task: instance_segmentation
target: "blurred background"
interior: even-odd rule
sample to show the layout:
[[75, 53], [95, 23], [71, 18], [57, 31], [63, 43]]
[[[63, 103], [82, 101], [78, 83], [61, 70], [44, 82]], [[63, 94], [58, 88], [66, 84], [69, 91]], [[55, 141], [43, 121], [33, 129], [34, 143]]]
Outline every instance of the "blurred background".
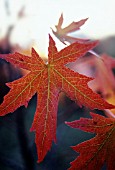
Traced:
[[[115, 71], [115, 16], [114, 12], [115, 8], [115, 1], [101, 0], [89, 0], [85, 1], [81, 0], [42, 0], [0, 0], [0, 53], [5, 54], [12, 53], [16, 51], [30, 55], [32, 45], [42, 58], [47, 58], [48, 48], [48, 34], [50, 33], [54, 39], [59, 50], [65, 47], [52, 33], [51, 28], [55, 30], [55, 26], [58, 22], [61, 13], [63, 13], [64, 19], [63, 28], [74, 21], [78, 21], [85, 18], [89, 18], [79, 31], [72, 33], [71, 36], [82, 38], [95, 39], [99, 39], [100, 41], [99, 45], [94, 50], [102, 57], [105, 62], [105, 65], [97, 61], [97, 58], [93, 57], [89, 58], [89, 55], [85, 56], [82, 60], [69, 66], [72, 70], [94, 77], [97, 81], [90, 84], [91, 88], [95, 91], [100, 93], [106, 100], [115, 104], [115, 79], [114, 75]], [[78, 154], [73, 151], [69, 146], [75, 145], [94, 136], [94, 134], [90, 134], [68, 127], [63, 123], [66, 121], [70, 121], [84, 117], [90, 117], [89, 115], [90, 109], [83, 107], [81, 108], [63, 94], [61, 94], [59, 103], [57, 123], [57, 144], [52, 144], [51, 150], [47, 155], [43, 162], [37, 165], [37, 158], [36, 147], [34, 141], [34, 133], [30, 133], [29, 130], [31, 126], [36, 107], [36, 94], [31, 100], [27, 109], [23, 107], [20, 108], [13, 113], [0, 118], [0, 170], [66, 170], [70, 165], [69, 163], [75, 159]], [[1, 59], [0, 60], [0, 103], [2, 103], [4, 95], [8, 93], [9, 89], [5, 84], [7, 82], [12, 81], [23, 76], [26, 72], [15, 67]], [[107, 113], [96, 110], [93, 112], [108, 116]], [[103, 80], [100, 88], [100, 79]], [[106, 169], [105, 164], [102, 169]]]
[[[13, 44], [17, 44], [24, 48], [32, 43], [36, 43], [37, 49], [40, 53], [47, 54], [48, 40], [48, 33], [52, 33], [50, 27], [54, 27], [57, 22], [62, 12], [64, 16], [64, 20], [63, 27], [64, 27], [73, 21], [79, 21], [80, 19], [89, 18], [88, 20], [82, 28], [82, 31], [78, 31], [78, 33], [74, 33], [78, 36], [84, 36], [89, 38], [100, 39], [115, 35], [115, 18], [114, 11], [115, 1], [113, 0], [110, 1], [106, 0], [86, 0], [88, 1], [80, 0], [82, 1], [76, 0], [72, 0], [70, 3], [70, 0], [43, 0], [19, 0], [21, 1], [15, 0], [0, 0], [0, 22], [1, 20], [0, 29], [0, 37], [3, 38], [7, 32], [9, 27], [14, 26], [13, 30], [10, 36], [10, 42]], [[57, 45], [60, 49], [63, 44], [56, 40]]]

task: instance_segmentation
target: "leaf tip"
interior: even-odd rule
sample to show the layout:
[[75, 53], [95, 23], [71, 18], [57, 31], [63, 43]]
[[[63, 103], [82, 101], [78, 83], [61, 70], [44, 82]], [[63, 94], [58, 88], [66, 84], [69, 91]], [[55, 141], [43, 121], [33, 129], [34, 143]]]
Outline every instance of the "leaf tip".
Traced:
[[66, 122], [64, 123], [68, 126], [71, 126], [71, 122], [64, 121]]
[[41, 163], [43, 161], [43, 157], [42, 159], [38, 158], [37, 163]]
[[94, 47], [93, 48], [97, 46], [98, 45], [100, 41], [98, 40], [93, 41], [91, 42], [94, 43]]
[[63, 19], [63, 13], [62, 11], [61, 16]]
[[35, 51], [34, 47], [32, 47], [31, 49], [31, 53], [32, 55]]
[[84, 19], [86, 21], [90, 18], [88, 17]]
[[66, 122], [65, 120], [65, 124], [68, 124], [67, 120]]
[[[50, 34], [47, 35], [49, 35], [49, 39], [51, 39], [52, 38]], [[52, 28], [51, 27], [51, 29], [52, 29]]]
[[49, 42], [50, 42], [54, 41], [51, 35], [49, 33]]

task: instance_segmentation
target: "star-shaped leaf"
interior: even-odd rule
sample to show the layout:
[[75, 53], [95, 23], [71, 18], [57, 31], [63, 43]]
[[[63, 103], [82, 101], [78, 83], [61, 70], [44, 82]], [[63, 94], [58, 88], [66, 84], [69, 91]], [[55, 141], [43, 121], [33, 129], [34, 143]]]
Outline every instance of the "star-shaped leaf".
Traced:
[[4, 97], [4, 101], [0, 106], [0, 115], [2, 116], [10, 112], [14, 111], [19, 107], [23, 105], [27, 106], [27, 104], [33, 95], [37, 92], [37, 105], [34, 119], [31, 130], [35, 130], [36, 134], [35, 140], [37, 148], [39, 162], [43, 160], [46, 154], [51, 147], [52, 141], [56, 142], [56, 130], [57, 110], [58, 106], [59, 94], [62, 91], [66, 93], [72, 100], [77, 101], [86, 106], [93, 109], [95, 108], [102, 109], [109, 108], [113, 108], [113, 106], [104, 101], [99, 95], [95, 93], [89, 88], [87, 84], [92, 78], [87, 77], [78, 73], [76, 73], [65, 66], [67, 63], [72, 62], [82, 56], [91, 49], [96, 46], [97, 42], [81, 43], [76, 42], [58, 52], [53, 39], [49, 35], [49, 45], [48, 52], [49, 50], [48, 58], [48, 62], [46, 63], [40, 58], [36, 51], [32, 47], [32, 53], [31, 57], [23, 55], [19, 53], [12, 54], [6, 55], [0, 55], [0, 57], [17, 66], [21, 68], [26, 69], [30, 71], [27, 75], [19, 79], [7, 84], [10, 89], [9, 93]]
[[66, 41], [70, 43], [77, 42], [84, 42], [89, 40], [87, 39], [82, 39], [73, 37], [68, 35], [68, 34], [73, 32], [79, 30], [82, 25], [84, 25], [85, 21], [86, 22], [88, 18], [84, 19], [81, 20], [77, 22], [73, 22], [64, 28], [62, 28], [63, 20], [63, 15], [62, 13], [59, 19], [58, 24], [54, 27], [56, 27], [56, 31], [55, 31], [51, 28], [54, 35], [64, 44], [66, 44], [65, 41]]

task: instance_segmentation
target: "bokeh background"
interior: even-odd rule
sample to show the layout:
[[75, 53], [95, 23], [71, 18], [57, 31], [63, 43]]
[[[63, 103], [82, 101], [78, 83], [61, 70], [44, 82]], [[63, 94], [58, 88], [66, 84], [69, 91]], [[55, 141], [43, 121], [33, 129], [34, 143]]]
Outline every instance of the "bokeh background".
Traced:
[[[89, 18], [85, 25], [82, 27], [82, 31], [75, 33], [79, 36], [85, 36], [89, 38], [99, 39], [115, 35], [115, 16], [114, 12], [115, 2], [114, 0], [107, 1], [109, 0], [86, 0], [88, 1], [80, 0], [72, 0], [70, 3], [70, 0], [34, 0], [35, 1], [29, 0], [1, 0], [0, 3], [0, 22], [1, 20], [0, 29], [0, 36], [1, 38], [5, 36], [9, 26], [13, 25], [15, 27], [11, 34], [10, 39], [11, 43], [15, 44], [18, 43], [21, 47], [25, 47], [33, 42], [37, 43], [37, 47], [40, 53], [42, 53], [47, 54], [48, 38], [48, 33], [52, 33], [50, 27], [54, 27], [54, 26], [58, 21], [59, 16], [60, 17], [61, 13], [63, 13], [64, 17], [64, 22], [63, 26], [65, 26], [73, 21], [77, 21], [84, 18]], [[58, 44], [60, 49], [62, 45], [57, 40], [57, 46]]]
[[[105, 53], [114, 59], [115, 55], [115, 0], [86, 0], [88, 1], [80, 0], [35, 0], [0, 0], [0, 53], [6, 54], [15, 52], [16, 51], [29, 55], [31, 51], [31, 47], [33, 46], [43, 58], [47, 58], [48, 40], [49, 32], [54, 39], [59, 50], [65, 47], [52, 33], [51, 28], [55, 29], [55, 26], [58, 22], [59, 17], [63, 12], [64, 20], [63, 27], [68, 25], [73, 21], [77, 21], [84, 18], [89, 18], [87, 22], [82, 27], [78, 32], [74, 32], [73, 36], [82, 38], [99, 39], [100, 43], [95, 51], [100, 54]], [[83, 107], [81, 108], [63, 94], [61, 94], [59, 104], [57, 122], [57, 143], [52, 145], [51, 151], [47, 155], [42, 163], [37, 164], [37, 158], [36, 147], [34, 141], [34, 133], [30, 133], [29, 130], [31, 126], [36, 106], [36, 94], [29, 103], [27, 110], [23, 107], [20, 108], [13, 113], [0, 118], [0, 170], [65, 170], [70, 167], [70, 162], [75, 159], [78, 154], [73, 151], [69, 146], [75, 145], [94, 136], [94, 134], [89, 134], [69, 127], [64, 124], [65, 121], [70, 121], [84, 117], [90, 117], [88, 108]], [[26, 72], [17, 68], [2, 60], [0, 60], [0, 103], [2, 103], [4, 95], [8, 93], [9, 89], [5, 84], [7, 82], [12, 81], [23, 76]], [[97, 110], [93, 112], [105, 115], [104, 113]], [[115, 70], [112, 66], [112, 73], [114, 74]], [[113, 103], [115, 103], [115, 97], [113, 97]], [[102, 169], [106, 169], [105, 164]]]

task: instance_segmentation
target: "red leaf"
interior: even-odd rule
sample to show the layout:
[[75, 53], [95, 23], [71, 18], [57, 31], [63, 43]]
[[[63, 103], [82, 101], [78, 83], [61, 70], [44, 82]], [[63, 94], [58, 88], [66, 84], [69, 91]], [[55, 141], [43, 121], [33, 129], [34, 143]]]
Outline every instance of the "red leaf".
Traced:
[[75, 151], [80, 153], [80, 156], [72, 162], [71, 163], [72, 166], [68, 169], [71, 170], [94, 170], [94, 166], [96, 169], [97, 170], [101, 170], [102, 165], [103, 167], [104, 162], [106, 162], [107, 168], [108, 170], [112, 170], [115, 169], [115, 157], [114, 159], [115, 153], [115, 119], [113, 118], [106, 118], [102, 116], [97, 114], [91, 113], [92, 119], [84, 118], [79, 118], [81, 119], [76, 121], [70, 122], [66, 122], [66, 124], [74, 128], [78, 128], [82, 130], [87, 132], [96, 133], [96, 136], [93, 138], [89, 140], [77, 145], [73, 147], [72, 147]]
[[36, 131], [36, 140], [35, 138], [37, 149], [39, 162], [43, 160], [47, 152], [51, 147], [52, 141], [56, 141], [56, 122], [59, 93], [62, 91], [66, 93], [72, 100], [78, 101], [82, 104], [93, 109], [94, 108], [102, 109], [107, 108], [113, 108], [113, 106], [104, 101], [99, 95], [95, 93], [89, 88], [87, 84], [92, 78], [87, 77], [78, 73], [76, 73], [65, 66], [63, 66], [69, 62], [74, 61], [78, 58], [82, 56], [89, 50], [95, 46], [98, 42], [81, 43], [75, 42], [77, 43], [72, 44], [59, 52], [58, 52], [53, 39], [49, 35], [49, 54], [48, 63], [44, 63], [44, 62], [39, 56], [33, 48], [31, 57], [23, 55], [18, 53], [6, 55], [1, 55], [0, 57], [5, 59], [11, 63], [20, 67], [21, 68], [26, 69], [30, 71], [27, 75], [17, 80], [6, 84], [11, 88], [9, 93], [4, 97], [4, 101], [0, 106], [0, 115], [2, 116], [10, 112], [14, 111], [19, 107], [26, 104], [36, 92], [37, 94], [37, 106], [35, 115], [31, 130]]
[[52, 29], [53, 34], [64, 44], [66, 44], [65, 41], [66, 41], [70, 43], [79, 42], [83, 42], [88, 41], [88, 39], [84, 39], [76, 38], [66, 35], [73, 32], [79, 30], [82, 25], [84, 25], [84, 24], [87, 20], [89, 18], [83, 19], [77, 22], [73, 22], [64, 28], [62, 28], [63, 20], [63, 15], [62, 13], [59, 19], [58, 23], [59, 24], [54, 27], [56, 27], [56, 31], [55, 31]]

